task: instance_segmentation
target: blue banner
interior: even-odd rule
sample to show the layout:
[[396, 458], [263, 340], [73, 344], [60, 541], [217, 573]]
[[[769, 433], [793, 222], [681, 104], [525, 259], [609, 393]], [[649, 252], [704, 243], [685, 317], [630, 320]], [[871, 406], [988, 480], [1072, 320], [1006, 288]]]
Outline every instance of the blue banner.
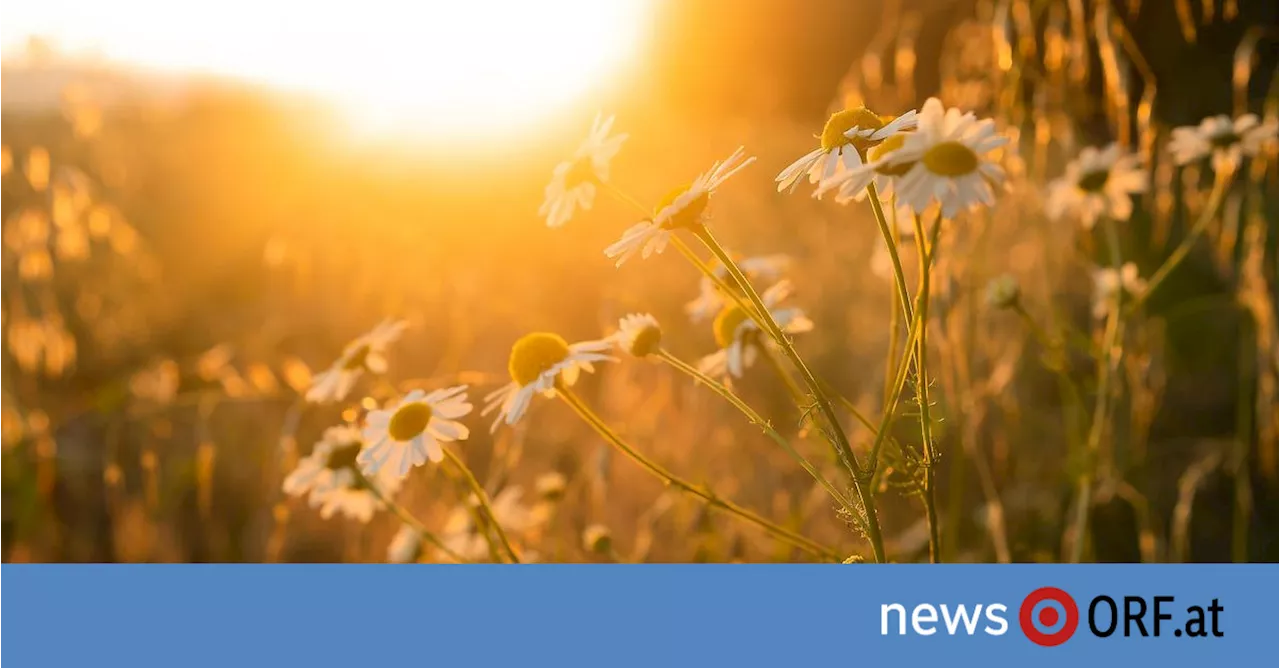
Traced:
[[273, 565], [6, 565], [1, 567], [5, 616], [2, 651], [10, 666], [370, 666], [448, 665], [721, 666], [873, 665], [877, 662], [947, 665], [1119, 665], [1276, 665], [1280, 569], [1275, 565], [844, 565], [544, 565], [508, 566]]

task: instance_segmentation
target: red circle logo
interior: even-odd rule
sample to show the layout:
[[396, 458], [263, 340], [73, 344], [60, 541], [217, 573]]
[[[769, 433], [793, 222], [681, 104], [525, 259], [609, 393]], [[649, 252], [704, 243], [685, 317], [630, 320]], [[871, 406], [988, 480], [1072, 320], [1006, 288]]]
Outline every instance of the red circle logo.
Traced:
[[1021, 604], [1019, 612], [1019, 623], [1024, 634], [1033, 642], [1042, 646], [1056, 646], [1066, 642], [1074, 633], [1079, 623], [1079, 613], [1075, 602], [1069, 594], [1062, 590], [1054, 587], [1042, 587], [1030, 593]]

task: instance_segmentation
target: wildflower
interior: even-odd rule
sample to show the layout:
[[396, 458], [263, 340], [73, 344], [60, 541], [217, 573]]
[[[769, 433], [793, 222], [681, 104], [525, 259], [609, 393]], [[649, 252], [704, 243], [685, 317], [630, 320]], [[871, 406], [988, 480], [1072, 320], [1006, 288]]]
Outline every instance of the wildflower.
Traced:
[[[741, 377], [745, 369], [753, 365], [758, 354], [762, 333], [757, 324], [736, 303], [725, 307], [713, 322], [713, 331], [719, 350], [699, 361], [699, 370], [710, 375]], [[778, 304], [790, 296], [792, 289], [790, 282], [783, 280], [771, 287], [761, 295], [761, 299], [784, 333], [799, 333], [813, 330], [813, 324], [799, 308], [777, 308]]]
[[1205, 118], [1198, 126], [1187, 126], [1174, 128], [1168, 147], [1178, 165], [1184, 165], [1211, 156], [1214, 170], [1221, 173], [1234, 170], [1243, 158], [1255, 156], [1259, 153], [1264, 143], [1274, 138], [1277, 133], [1277, 122], [1273, 119], [1262, 121], [1253, 113], [1241, 115], [1233, 121], [1227, 114]]
[[471, 412], [472, 407], [465, 394], [467, 386], [461, 385], [426, 393], [421, 390], [413, 390], [391, 408], [369, 412], [363, 434], [370, 445], [360, 453], [358, 460], [363, 471], [372, 475], [389, 468], [397, 476], [404, 477], [412, 466], [421, 465], [427, 461], [438, 462], [445, 458], [441, 443], [467, 439], [470, 429], [456, 420]]
[[[314, 508], [318, 507], [322, 518], [329, 519], [336, 511], [362, 522], [369, 522], [375, 510], [383, 506], [379, 496], [367, 487], [369, 483], [357, 470], [357, 458], [363, 446], [360, 430], [352, 426], [342, 425], [327, 429], [309, 455], [301, 459], [294, 470], [285, 478], [282, 487], [286, 494], [297, 497], [308, 495], [309, 504]], [[373, 477], [372, 482], [382, 495], [390, 495], [399, 489], [400, 477], [383, 472]]]
[[567, 487], [567, 481], [564, 475], [558, 472], [553, 471], [540, 475], [535, 482], [535, 489], [541, 499], [545, 501], [554, 502], [558, 501], [563, 498]]
[[422, 556], [423, 552], [422, 539], [420, 533], [410, 525], [404, 523], [394, 536], [388, 547], [387, 560], [391, 563], [410, 563], [417, 562]]
[[894, 179], [893, 190], [899, 200], [917, 214], [924, 213], [932, 201], [937, 201], [944, 217], [951, 218], [961, 210], [994, 203], [993, 187], [1002, 185], [1006, 175], [999, 165], [985, 156], [1008, 142], [1008, 137], [997, 134], [993, 119], [977, 120], [973, 113], [963, 113], [957, 108], [945, 109], [937, 98], [930, 98], [919, 113], [917, 131], [905, 134], [901, 148], [886, 152], [876, 160], [855, 168], [860, 174], [847, 177], [866, 179], [866, 172], [878, 172]]
[[305, 398], [309, 402], [319, 403], [343, 400], [363, 372], [384, 373], [387, 367], [385, 352], [388, 346], [398, 338], [407, 326], [407, 322], [385, 320], [371, 331], [359, 337], [347, 345], [342, 354], [329, 368], [315, 376]]
[[581, 370], [592, 372], [594, 362], [609, 361], [615, 359], [604, 353], [614, 344], [609, 339], [568, 344], [561, 336], [552, 333], [538, 332], [521, 337], [512, 347], [508, 367], [512, 382], [487, 395], [483, 416], [499, 409], [499, 414], [491, 427], [492, 432], [503, 422], [512, 426], [522, 417], [536, 392], [553, 397], [557, 381], [570, 385], [574, 384]]
[[1005, 274], [994, 279], [986, 287], [986, 299], [989, 305], [999, 309], [1015, 308], [1018, 304], [1020, 299], [1020, 287], [1016, 278], [1009, 274]]
[[609, 163], [618, 152], [628, 135], [624, 134], [609, 136], [614, 120], [612, 116], [603, 121], [597, 116], [587, 137], [579, 146], [570, 160], [559, 163], [554, 169], [552, 179], [545, 189], [545, 199], [539, 210], [539, 215], [546, 218], [547, 226], [553, 228], [562, 226], [572, 217], [578, 207], [587, 211], [592, 207], [596, 193], [596, 185], [607, 181], [609, 177]]
[[1104, 318], [1116, 297], [1117, 290], [1121, 292], [1121, 297], [1128, 295], [1132, 297], [1140, 296], [1146, 289], [1146, 281], [1138, 274], [1138, 269], [1133, 262], [1123, 264], [1119, 271], [1110, 267], [1103, 267], [1095, 269], [1093, 273], [1094, 288], [1093, 299], [1093, 313], [1096, 318]]
[[868, 185], [875, 184], [879, 198], [883, 201], [890, 201], [893, 196], [895, 179], [907, 173], [914, 163], [908, 162], [894, 164], [883, 160], [886, 156], [904, 147], [906, 134], [895, 134], [867, 151], [867, 163], [878, 165], [872, 168], [862, 169], [857, 168], [843, 171], [829, 178], [823, 180], [815, 190], [814, 197], [819, 199], [832, 189], [838, 190], [835, 201], [843, 206], [851, 201], [861, 201], [865, 199]]
[[662, 253], [675, 229], [697, 229], [703, 224], [705, 211], [711, 195], [732, 176], [754, 161], [755, 157], [745, 158], [743, 147], [739, 147], [724, 161], [716, 162], [709, 171], [701, 175], [689, 186], [675, 189], [660, 201], [652, 218], [638, 223], [627, 229], [619, 240], [605, 249], [605, 254], [611, 258], [617, 258], [615, 266], [620, 266], [637, 253], [647, 259], [652, 253]]
[[879, 116], [864, 107], [837, 112], [829, 118], [820, 137], [820, 146], [785, 168], [776, 178], [779, 192], [789, 188], [789, 192], [794, 192], [802, 177], [807, 174], [809, 182], [815, 184], [862, 165], [866, 152], [888, 139], [915, 128], [917, 120], [916, 110], [912, 110], [896, 118]]
[[[685, 310], [693, 321], [699, 322], [715, 316], [726, 304], [733, 302], [711, 278], [703, 276], [700, 282], [698, 297], [685, 305]], [[770, 283], [777, 281], [790, 264], [790, 258], [781, 254], [751, 257], [735, 260], [739, 268], [749, 279]], [[710, 267], [713, 274], [724, 284], [728, 284], [730, 279], [727, 270], [722, 263], [715, 261]]]
[[[452, 510], [440, 535], [441, 541], [447, 548], [470, 562], [481, 559], [489, 554], [489, 543], [485, 532], [475, 523], [477, 500], [472, 496], [465, 502]], [[509, 534], [522, 534], [534, 530], [540, 523], [539, 517], [523, 504], [521, 499], [523, 491], [520, 486], [513, 485], [504, 489], [492, 498], [489, 505], [498, 524]]]
[[1142, 169], [1138, 156], [1126, 152], [1115, 142], [1100, 150], [1092, 147], [1084, 149], [1075, 160], [1068, 164], [1064, 175], [1050, 183], [1046, 212], [1052, 219], [1059, 219], [1067, 215], [1077, 216], [1086, 228], [1092, 228], [1100, 216], [1106, 216], [1114, 220], [1127, 220], [1133, 213], [1132, 195], [1145, 192], [1148, 186], [1148, 174]]
[[611, 533], [608, 528], [600, 524], [590, 524], [583, 532], [583, 545], [590, 552], [600, 555], [609, 555], [613, 550], [613, 546]]
[[637, 313], [623, 317], [619, 322], [619, 330], [612, 337], [617, 343], [620, 349], [636, 357], [644, 357], [659, 351], [662, 335], [661, 327], [655, 317], [648, 313], [642, 314]]

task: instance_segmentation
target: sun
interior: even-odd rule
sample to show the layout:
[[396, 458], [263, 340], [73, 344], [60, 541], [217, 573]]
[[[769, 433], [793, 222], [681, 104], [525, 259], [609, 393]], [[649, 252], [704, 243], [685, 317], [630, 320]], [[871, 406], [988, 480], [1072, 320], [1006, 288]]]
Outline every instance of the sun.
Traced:
[[196, 19], [172, 3], [149, 0], [118, 0], [109, 4], [89, 0], [51, 0], [47, 3], [18, 3], [8, 14], [3, 38], [10, 44], [32, 33], [48, 37], [64, 48], [90, 50], [114, 60], [157, 69], [229, 75], [283, 89], [314, 94], [338, 105], [360, 130], [472, 141], [478, 138], [508, 138], [523, 132], [580, 97], [633, 59], [646, 24], [649, 0], [459, 0], [410, 3], [402, 0], [362, 0], [350, 2], [300, 3], [265, 0], [225, 0]]

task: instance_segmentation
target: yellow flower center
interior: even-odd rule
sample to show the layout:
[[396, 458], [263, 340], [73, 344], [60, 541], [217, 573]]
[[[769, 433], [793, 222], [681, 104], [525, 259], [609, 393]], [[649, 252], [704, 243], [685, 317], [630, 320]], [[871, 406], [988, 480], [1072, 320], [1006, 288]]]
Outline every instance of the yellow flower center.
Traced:
[[[905, 134], [897, 134], [887, 138], [878, 145], [870, 149], [868, 153], [869, 160], [873, 162], [881, 159], [890, 153], [901, 148], [905, 142]], [[894, 164], [887, 164], [876, 168], [877, 173], [893, 177], [898, 177], [907, 173], [914, 165], [915, 161], [908, 161]]]
[[662, 333], [660, 328], [652, 325], [646, 325], [635, 335], [630, 344], [628, 352], [637, 357], [644, 357], [658, 351], [661, 342]]
[[[692, 229], [697, 227], [701, 222], [701, 217], [709, 202], [709, 196], [707, 192], [703, 192], [696, 197], [664, 222], [663, 227], [667, 229], [685, 228]], [[691, 186], [685, 186], [674, 189], [661, 199], [655, 209], [655, 216], [667, 207], [673, 205], [676, 200], [687, 192]]]
[[713, 332], [716, 343], [721, 348], [728, 348], [735, 340], [738, 327], [749, 319], [747, 313], [735, 304], [729, 304], [722, 309], [713, 322]]
[[367, 344], [362, 344], [347, 359], [342, 366], [343, 370], [350, 371], [360, 370], [365, 368], [367, 358], [371, 351], [371, 347]]
[[341, 445], [331, 450], [328, 455], [326, 462], [326, 468], [336, 471], [344, 469], [354, 469], [357, 457], [360, 451], [362, 444], [358, 441]]
[[574, 161], [565, 175], [565, 189], [572, 189], [584, 183], [591, 182], [595, 182], [597, 178], [592, 160], [589, 156], [583, 156]]
[[929, 149], [922, 158], [924, 165], [934, 174], [953, 178], [967, 175], [978, 169], [979, 159], [972, 149], [959, 142], [953, 141], [947, 141], [938, 144]]
[[844, 134], [855, 127], [865, 130], [877, 130], [884, 126], [884, 121], [877, 115], [864, 107], [858, 107], [837, 112], [831, 116], [824, 127], [821, 137], [821, 148], [826, 152], [848, 144], [853, 144], [857, 150], [864, 151], [878, 143], [859, 138], [851, 139]]
[[421, 434], [426, 428], [432, 416], [432, 408], [424, 402], [413, 402], [401, 406], [392, 416], [388, 425], [388, 433], [394, 440], [402, 442], [411, 440]]
[[542, 332], [527, 334], [517, 341], [512, 348], [508, 366], [511, 377], [519, 385], [524, 386], [533, 383], [544, 373], [567, 358], [569, 354], [569, 346], [563, 338], [555, 334]]
[[1109, 170], [1103, 169], [1085, 173], [1079, 178], [1078, 183], [1079, 189], [1087, 193], [1100, 192], [1106, 184], [1109, 178]]

